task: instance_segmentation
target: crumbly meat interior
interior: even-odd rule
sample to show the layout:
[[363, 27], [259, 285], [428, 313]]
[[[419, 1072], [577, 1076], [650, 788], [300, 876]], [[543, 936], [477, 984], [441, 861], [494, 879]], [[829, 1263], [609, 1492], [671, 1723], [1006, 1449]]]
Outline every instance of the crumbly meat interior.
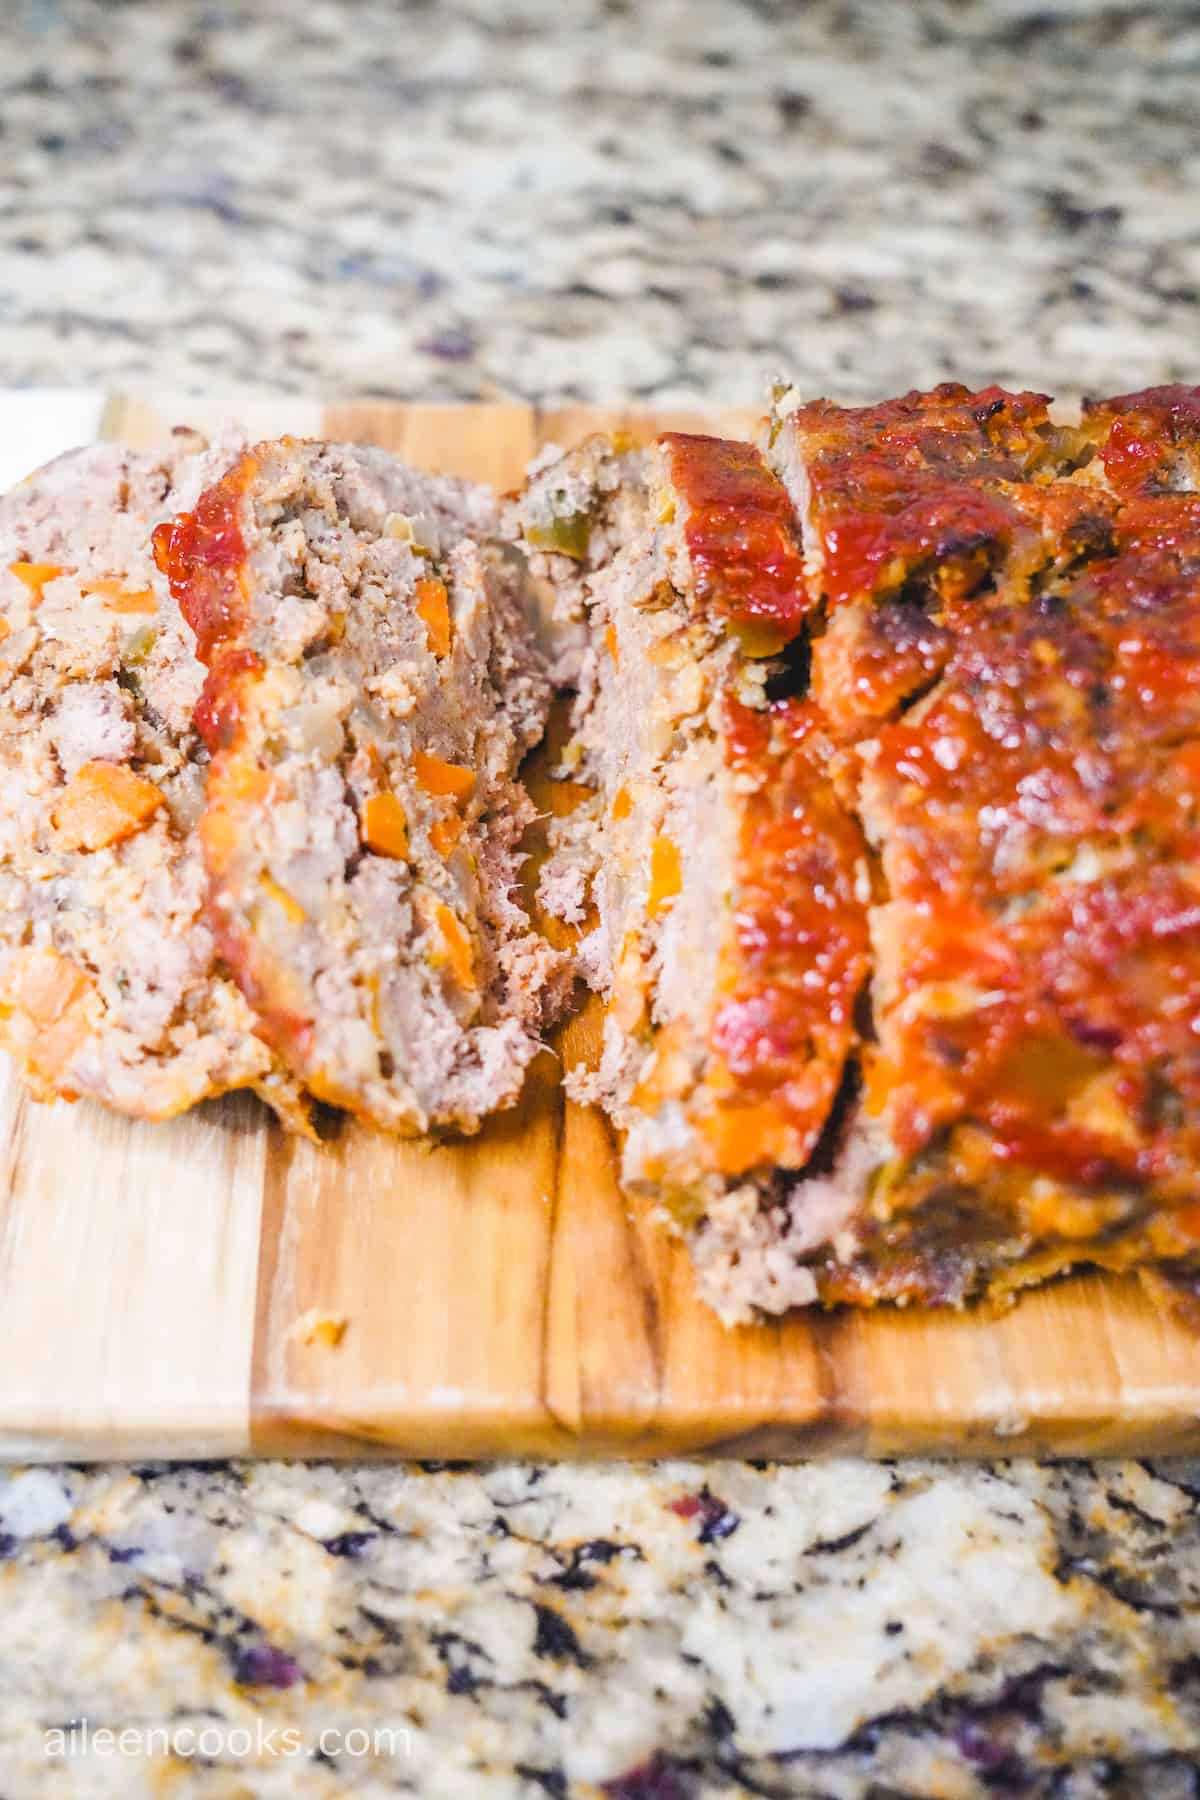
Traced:
[[257, 1022], [234, 982], [220, 969], [203, 908], [204, 874], [196, 830], [208, 756], [191, 723], [203, 676], [189, 633], [151, 556], [150, 531], [224, 468], [236, 451], [180, 432], [162, 453], [140, 455], [110, 444], [71, 453], [48, 466], [0, 500], [0, 1033], [32, 1093], [39, 1099], [89, 1097], [136, 1117], [164, 1118], [229, 1089], [254, 1086], [290, 1124], [305, 1129], [306, 1111], [298, 1091], [256, 1032]]
[[[625, 1177], [660, 1195], [689, 1236], [702, 1293], [729, 1320], [813, 1300], [959, 1302], [980, 1290], [999, 1295], [1082, 1259], [1118, 1267], [1191, 1257], [1200, 1236], [1195, 1015], [1200, 999], [1200, 909], [1196, 895], [1195, 672], [1200, 666], [1200, 400], [1193, 389], [1153, 390], [1093, 406], [1073, 425], [1054, 423], [1044, 397], [948, 387], [870, 409], [780, 403], [765, 447], [801, 524], [804, 568], [782, 613], [776, 555], [752, 577], [777, 610], [751, 634], [720, 605], [711, 538], [695, 526], [714, 496], [667, 439], [644, 458], [615, 551], [611, 491], [595, 483], [585, 504], [574, 467], [573, 515], [605, 519], [601, 558], [573, 576], [591, 624], [579, 705], [582, 768], [598, 789], [590, 828], [601, 833], [592, 958], [610, 995], [604, 1061], [590, 1088], [625, 1129]], [[752, 570], [745, 494], [730, 502], [722, 527]], [[569, 842], [547, 881], [576, 899], [582, 860]], [[680, 677], [695, 706], [676, 712]]]
[[199, 712], [214, 755], [201, 831], [212, 883], [212, 915], [229, 962], [290, 1066], [316, 1095], [393, 1130], [474, 1129], [488, 1112], [513, 1102], [565, 986], [564, 960], [534, 933], [512, 893], [531, 807], [515, 776], [518, 760], [542, 730], [550, 690], [544, 667], [523, 627], [511, 569], [492, 544], [496, 522], [491, 494], [469, 484], [420, 476], [381, 450], [286, 442], [257, 447], [175, 527], [160, 551], [211, 669]]
[[[623, 1131], [623, 1178], [664, 1197], [677, 1223], [694, 1228], [735, 1182], [769, 1169], [806, 1167], [843, 1080], [855, 997], [866, 967], [866, 923], [856, 916], [848, 931], [840, 914], [865, 879], [866, 851], [859, 833], [841, 814], [828, 779], [826, 733], [796, 691], [797, 674], [782, 655], [801, 627], [808, 606], [788, 497], [753, 446], [670, 433], [626, 472], [620, 533], [604, 515], [609, 490], [597, 482], [592, 493], [605, 554], [586, 573], [591, 648], [584, 662], [578, 708], [577, 767], [597, 793], [581, 832], [573, 818], [543, 881], [543, 896], [579, 907], [580, 845], [592, 839], [597, 926], [583, 953], [608, 1001], [601, 1066], [575, 1089], [602, 1101]], [[581, 476], [598, 458], [587, 445], [555, 489], [578, 495]], [[808, 1298], [812, 1277], [803, 1271], [795, 1298]]]

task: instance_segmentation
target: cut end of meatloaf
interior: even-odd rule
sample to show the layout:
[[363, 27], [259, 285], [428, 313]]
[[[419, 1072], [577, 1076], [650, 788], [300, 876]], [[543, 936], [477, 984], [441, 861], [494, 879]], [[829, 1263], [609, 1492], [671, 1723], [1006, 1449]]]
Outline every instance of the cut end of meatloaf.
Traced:
[[165, 1118], [230, 1089], [252, 1086], [292, 1125], [308, 1129], [300, 1091], [256, 1032], [256, 1020], [237, 987], [220, 968], [203, 910], [204, 873], [195, 827], [202, 802], [207, 753], [191, 722], [204, 675], [187, 629], [151, 554], [152, 528], [195, 497], [237, 453], [233, 444], [210, 448], [197, 435], [181, 431], [161, 453], [138, 454], [110, 444], [79, 450], [48, 465], [0, 500], [0, 1038], [37, 1099], [89, 1097], [137, 1118]]
[[556, 686], [578, 687], [588, 652], [589, 576], [605, 565], [639, 526], [645, 499], [645, 454], [620, 437], [594, 434], [568, 453], [548, 444], [529, 467], [524, 488], [503, 508], [502, 529], [505, 538], [520, 545], [526, 564], [529, 589], [536, 603], [541, 639]]
[[[768, 1171], [804, 1169], [823, 1136], [854, 1040], [853, 1007], [866, 971], [867, 847], [830, 785], [828, 733], [796, 689], [804, 674], [789, 658], [810, 606], [787, 492], [752, 445], [669, 433], [628, 469], [619, 509], [598, 483], [594, 500], [604, 558], [584, 571], [591, 645], [582, 670], [578, 774], [597, 789], [592, 891], [599, 922], [585, 956], [608, 1000], [601, 1067], [578, 1090], [601, 1100], [624, 1131], [623, 1178], [663, 1198], [677, 1223], [694, 1233], [723, 1195]], [[578, 863], [580, 830], [572, 820], [563, 849], [542, 884], [551, 899]], [[611, 521], [616, 513], [636, 526], [623, 540]], [[592, 445], [583, 454], [594, 469], [606, 466]]]
[[602, 1064], [584, 1085], [623, 1128], [625, 1179], [657, 1196], [689, 1238], [703, 1295], [729, 1321], [809, 1302], [960, 1304], [979, 1292], [998, 1298], [1077, 1263], [1188, 1265], [1200, 1248], [1200, 730], [1200, 395], [1174, 387], [1092, 404], [1074, 425], [1053, 422], [1043, 396], [945, 387], [871, 408], [780, 405], [756, 467], [746, 447], [666, 437], [628, 474], [622, 512], [596, 484], [603, 556], [577, 571], [591, 640], [581, 676], [579, 773], [596, 787], [592, 892], [601, 918], [589, 954], [609, 1001]]
[[314, 1095], [394, 1131], [474, 1130], [489, 1112], [512, 1103], [568, 980], [564, 959], [534, 933], [513, 892], [530, 804], [515, 777], [520, 756], [542, 730], [551, 688], [525, 627], [511, 569], [494, 541], [496, 512], [488, 489], [416, 473], [382, 450], [284, 440], [255, 447], [159, 539], [159, 556], [210, 669], [196, 716], [214, 755], [201, 831], [211, 883], [210, 912], [225, 956], [284, 1059]]

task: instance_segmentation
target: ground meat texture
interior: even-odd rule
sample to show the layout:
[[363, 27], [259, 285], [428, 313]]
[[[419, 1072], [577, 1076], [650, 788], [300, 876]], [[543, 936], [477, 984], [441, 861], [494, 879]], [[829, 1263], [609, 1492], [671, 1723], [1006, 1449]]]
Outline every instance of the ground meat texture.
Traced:
[[191, 723], [203, 676], [189, 632], [151, 555], [153, 526], [190, 501], [237, 454], [234, 446], [208, 448], [195, 434], [179, 433], [163, 452], [141, 455], [108, 444], [58, 459], [0, 501], [0, 1036], [35, 1098], [91, 1098], [137, 1118], [165, 1118], [230, 1089], [254, 1086], [290, 1124], [305, 1130], [308, 1114], [295, 1084], [257, 1034], [257, 1021], [236, 985], [220, 968], [203, 910], [204, 870], [194, 827], [202, 799], [207, 754]]
[[289, 1066], [314, 1094], [389, 1129], [411, 1133], [445, 1126], [472, 1131], [490, 1111], [513, 1102], [565, 983], [562, 959], [536, 934], [511, 894], [531, 805], [514, 777], [519, 759], [543, 725], [550, 684], [522, 620], [511, 570], [494, 544], [495, 506], [487, 489], [417, 474], [381, 450], [288, 441], [257, 446], [158, 539], [158, 553], [210, 669], [196, 715], [214, 756], [200, 830], [211, 882], [210, 914], [229, 964]]
[[1200, 389], [1180, 385], [1168, 385], [1084, 405], [1083, 428], [1089, 440], [1098, 446], [1107, 485], [1122, 498], [1148, 497], [1175, 492], [1196, 492], [1200, 487]]

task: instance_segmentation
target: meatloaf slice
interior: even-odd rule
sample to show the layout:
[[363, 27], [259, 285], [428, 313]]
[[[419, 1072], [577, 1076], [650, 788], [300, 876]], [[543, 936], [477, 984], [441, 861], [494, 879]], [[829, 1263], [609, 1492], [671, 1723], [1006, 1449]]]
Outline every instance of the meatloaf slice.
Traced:
[[[599, 1098], [624, 1132], [623, 1178], [662, 1197], [676, 1222], [700, 1243], [711, 1211], [735, 1187], [765, 1201], [784, 1171], [803, 1170], [821, 1142], [855, 1041], [854, 1008], [866, 970], [867, 852], [856, 823], [838, 799], [830, 763], [833, 745], [819, 712], [793, 692], [803, 672], [786, 659], [810, 610], [787, 493], [753, 445], [670, 433], [639, 454], [594, 439], [556, 465], [536, 469], [517, 512], [543, 573], [586, 607], [591, 643], [582, 668], [573, 771], [597, 790], [582, 831], [575, 817], [543, 881], [543, 896], [579, 916], [581, 878], [590, 875], [599, 924], [583, 950], [593, 981], [608, 997], [601, 1066], [577, 1091]], [[813, 1276], [794, 1259], [778, 1269], [777, 1308], [815, 1298]], [[560, 531], [552, 516], [558, 496], [569, 510]], [[735, 1313], [743, 1307], [710, 1288], [708, 1296]]]
[[286, 440], [258, 445], [158, 538], [158, 553], [210, 670], [196, 718], [214, 756], [201, 832], [211, 883], [210, 914], [228, 962], [287, 1063], [313, 1094], [389, 1129], [411, 1133], [447, 1125], [471, 1132], [490, 1111], [513, 1102], [565, 983], [563, 959], [535, 934], [512, 892], [531, 806], [515, 777], [519, 758], [542, 731], [550, 684], [525, 627], [510, 568], [492, 544], [495, 502], [483, 487], [419, 475], [382, 450]]
[[194, 434], [179, 433], [162, 453], [139, 455], [111, 444], [60, 458], [0, 500], [0, 1035], [37, 1099], [89, 1097], [137, 1118], [164, 1118], [229, 1089], [252, 1086], [291, 1124], [306, 1129], [306, 1112], [293, 1082], [257, 1033], [257, 1021], [234, 982], [220, 969], [203, 908], [204, 871], [195, 826], [202, 802], [207, 753], [191, 722], [204, 677], [188, 631], [151, 556], [150, 531], [215, 477], [237, 451], [209, 448]]

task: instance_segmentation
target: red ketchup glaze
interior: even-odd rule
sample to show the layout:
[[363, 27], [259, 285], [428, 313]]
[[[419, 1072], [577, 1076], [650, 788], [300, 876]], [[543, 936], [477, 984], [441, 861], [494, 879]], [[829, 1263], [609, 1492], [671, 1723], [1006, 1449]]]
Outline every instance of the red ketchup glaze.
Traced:
[[1200, 532], [1193, 502], [1185, 497], [1124, 508], [1114, 524], [1118, 553], [1089, 566], [1041, 605], [1000, 606], [960, 621], [953, 658], [931, 706], [881, 732], [871, 774], [889, 892], [902, 911], [882, 988], [890, 1000], [879, 1021], [884, 1060], [873, 1082], [899, 1150], [913, 1156], [946, 1126], [965, 1120], [985, 1124], [1001, 1157], [1086, 1187], [1181, 1181], [1200, 1163], [1200, 889], [1192, 874], [1200, 863]]
[[245, 493], [258, 465], [252, 455], [244, 455], [225, 477], [201, 495], [194, 509], [156, 527], [152, 541], [155, 560], [196, 637], [198, 654], [203, 661], [210, 662], [217, 646], [237, 632], [246, 611], [241, 577], [246, 551], [239, 518]]
[[260, 657], [248, 648], [218, 650], [213, 657], [193, 717], [193, 722], [210, 753], [215, 754], [233, 742], [241, 722], [241, 674], [261, 672], [263, 665]]
[[736, 626], [761, 626], [777, 631], [783, 643], [796, 635], [811, 609], [804, 585], [803, 561], [787, 492], [752, 444], [695, 435], [668, 433], [659, 439], [667, 458], [669, 479], [689, 506], [684, 534], [692, 563], [697, 596], [721, 617]]
[[[898, 586], [911, 570], [934, 563], [942, 582], [953, 588], [974, 583], [969, 565], [973, 559], [979, 565], [975, 580], [987, 572], [987, 567], [1008, 549], [1022, 524], [1020, 513], [1006, 501], [981, 490], [930, 483], [925, 492], [915, 494], [897, 512], [888, 514], [854, 513], [828, 523], [824, 535], [824, 589], [831, 607], [875, 592], [880, 585]], [[908, 484], [910, 494], [918, 484]]]
[[822, 401], [796, 410], [789, 420], [804, 454], [812, 496], [809, 523], [818, 534], [824, 567], [820, 582], [831, 606], [900, 586], [913, 569], [933, 564], [941, 587], [977, 582], [991, 556], [1008, 545], [1022, 524], [1019, 512], [993, 488], [998, 482], [1020, 482], [1045, 449], [1040, 431], [1048, 426], [1047, 397], [1032, 393], [1009, 393], [995, 386], [975, 393], [953, 383], [924, 394], [915, 392], [875, 407], [841, 408]]
[[727, 759], [733, 770], [763, 778], [742, 805], [733, 939], [723, 953], [712, 1039], [716, 1063], [709, 1084], [736, 1106], [766, 1106], [774, 1119], [765, 1131], [761, 1119], [738, 1156], [736, 1135], [726, 1134], [728, 1174], [770, 1157], [791, 1167], [802, 1166], [819, 1139], [856, 1037], [853, 1009], [870, 964], [863, 884], [866, 851], [856, 821], [837, 796], [828, 773], [829, 742], [818, 710], [804, 701], [784, 700], [757, 712], [728, 697], [725, 703]]
[[1180, 463], [1191, 472], [1187, 486], [1200, 487], [1200, 387], [1177, 384], [1152, 388], [1089, 405], [1085, 416], [1093, 428], [1109, 426], [1099, 453], [1108, 479], [1115, 492], [1125, 498], [1175, 486]]

